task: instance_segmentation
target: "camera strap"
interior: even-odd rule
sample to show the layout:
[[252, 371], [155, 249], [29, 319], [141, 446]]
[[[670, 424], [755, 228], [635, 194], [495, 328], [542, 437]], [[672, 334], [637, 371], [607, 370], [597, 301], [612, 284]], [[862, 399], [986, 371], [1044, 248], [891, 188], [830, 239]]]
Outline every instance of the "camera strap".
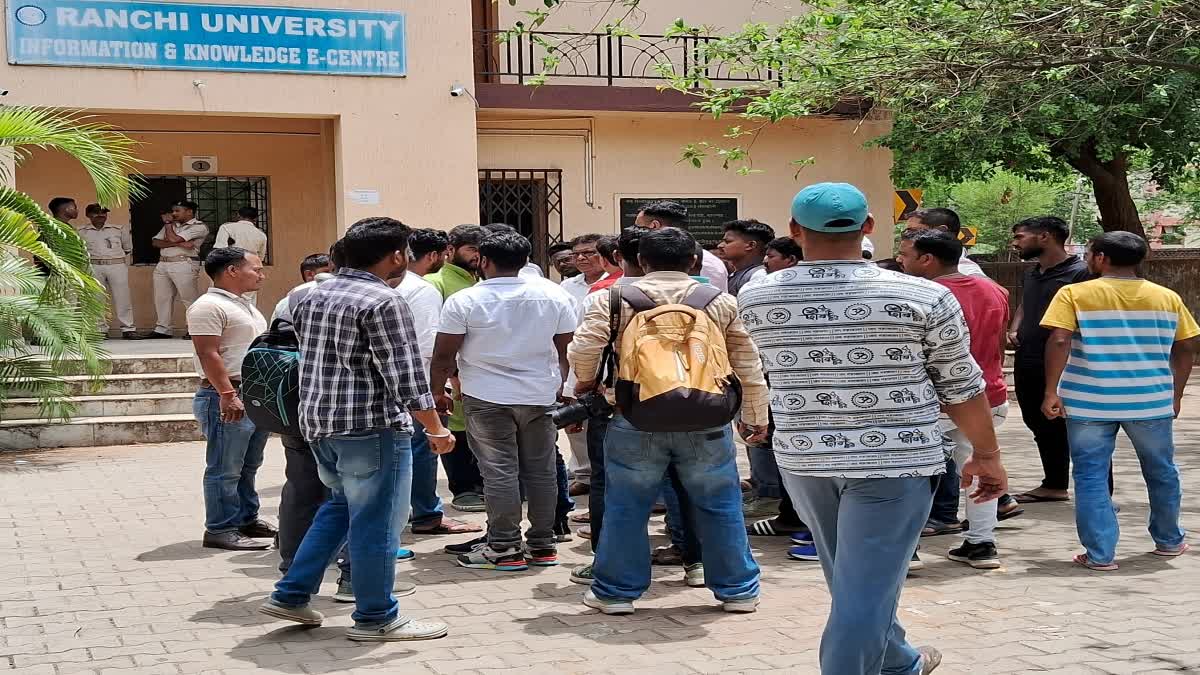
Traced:
[[610, 313], [609, 332], [609, 338], [602, 355], [601, 361], [602, 367], [606, 369], [603, 379], [604, 385], [611, 389], [616, 381], [617, 368], [615, 344], [620, 326], [621, 310], [621, 291], [616, 284], [609, 288]]

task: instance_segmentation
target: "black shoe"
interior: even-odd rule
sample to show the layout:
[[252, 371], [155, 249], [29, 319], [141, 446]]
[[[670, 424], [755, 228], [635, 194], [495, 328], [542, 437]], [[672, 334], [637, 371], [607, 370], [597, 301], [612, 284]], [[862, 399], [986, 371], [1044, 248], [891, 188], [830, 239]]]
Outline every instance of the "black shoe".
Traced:
[[950, 560], [965, 563], [976, 569], [995, 569], [1001, 567], [1001, 562], [995, 545], [991, 542], [983, 542], [975, 544], [964, 542], [961, 547], [949, 551], [947, 555]]
[[228, 532], [217, 534], [205, 532], [202, 544], [204, 548], [213, 548], [237, 551], [264, 550], [269, 547], [269, 543], [257, 541], [247, 537], [238, 532]]
[[173, 339], [173, 336], [155, 331], [151, 331], [144, 334], [142, 334], [140, 339]]
[[457, 555], [470, 554], [477, 546], [488, 543], [486, 534], [469, 541], [458, 544], [453, 544], [445, 546], [443, 550], [448, 554]]
[[146, 339], [142, 336], [133, 331], [127, 331], [122, 334], [124, 340], [137, 340]]
[[191, 340], [191, 338], [190, 333], [186, 333], [179, 338], [182, 340]]
[[564, 517], [554, 526], [553, 533], [557, 542], [566, 542], [572, 540], [572, 534], [569, 525], [568, 518]]
[[255, 521], [239, 528], [239, 532], [246, 537], [255, 538], [275, 538], [278, 534], [278, 530], [272, 525], [260, 519], [256, 519]]

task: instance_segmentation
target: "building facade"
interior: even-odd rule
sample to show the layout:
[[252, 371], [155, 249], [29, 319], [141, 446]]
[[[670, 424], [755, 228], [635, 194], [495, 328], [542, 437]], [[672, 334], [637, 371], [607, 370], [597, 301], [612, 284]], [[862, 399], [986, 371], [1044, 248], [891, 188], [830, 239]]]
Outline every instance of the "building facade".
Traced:
[[[711, 164], [699, 169], [678, 162], [686, 143], [720, 140], [729, 122], [707, 119], [684, 94], [658, 90], [657, 64], [685, 62], [691, 48], [681, 40], [653, 37], [678, 14], [696, 23], [733, 27], [747, 21], [780, 19], [786, 10], [744, 1], [697, 9], [680, 0], [653, 3], [654, 13], [639, 17], [639, 37], [616, 38], [597, 30], [589, 9], [569, 6], [546, 26], [540, 39], [495, 43], [496, 36], [536, 3], [475, 0], [322, 3], [308, 0], [283, 9], [268, 2], [237, 4], [118, 2], [95, 0], [11, 0], [6, 15], [8, 57], [0, 84], [10, 91], [6, 103], [84, 110], [137, 140], [147, 195], [112, 210], [110, 222], [132, 226], [134, 249], [131, 279], [138, 326], [153, 326], [151, 278], [157, 252], [150, 245], [161, 208], [178, 198], [196, 201], [212, 232], [242, 206], [257, 206], [269, 238], [269, 278], [258, 302], [266, 310], [299, 280], [297, 264], [308, 253], [324, 251], [345, 228], [362, 217], [387, 214], [415, 227], [449, 228], [461, 223], [508, 222], [532, 238], [539, 258], [550, 243], [587, 232], [616, 233], [643, 200], [659, 197], [688, 199], [700, 238], [710, 238], [724, 217], [756, 217], [785, 233], [789, 200], [803, 183], [843, 179], [863, 186], [883, 222], [891, 213], [890, 153], [863, 144], [886, 129], [886, 122], [834, 115], [790, 121], [765, 130], [754, 147], [755, 174], [742, 177]], [[54, 196], [74, 197], [81, 206], [95, 200], [86, 174], [63, 155], [37, 151], [16, 169], [16, 186], [44, 203]], [[541, 86], [530, 86], [542, 69], [540, 46], [549, 40], [571, 49]], [[797, 178], [791, 160], [811, 156], [817, 161]]]

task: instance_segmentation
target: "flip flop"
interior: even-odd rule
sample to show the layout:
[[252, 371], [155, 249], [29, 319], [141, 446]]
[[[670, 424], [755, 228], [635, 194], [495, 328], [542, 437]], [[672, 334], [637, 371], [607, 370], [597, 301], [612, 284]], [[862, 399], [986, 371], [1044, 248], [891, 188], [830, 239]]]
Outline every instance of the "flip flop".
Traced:
[[483, 530], [481, 526], [468, 523], [448, 518], [444, 518], [437, 526], [430, 528], [419, 528], [413, 527], [411, 532], [415, 535], [445, 535], [481, 532]]
[[921, 537], [937, 536], [949, 534], [953, 534], [962, 532], [963, 528], [958, 522], [953, 524], [941, 524], [938, 526], [928, 526], [924, 528], [921, 533]]
[[1179, 548], [1174, 550], [1157, 548], [1152, 552], [1154, 555], [1162, 557], [1176, 557], [1181, 555], [1191, 549], [1190, 544], [1184, 543]]
[[998, 509], [997, 517], [998, 521], [1002, 521], [1020, 516], [1025, 513], [1025, 509], [1021, 508], [1019, 506], [1006, 512]]
[[1094, 571], [1117, 571], [1118, 565], [1114, 562], [1106, 564], [1095, 563], [1089, 559], [1086, 553], [1082, 553], [1074, 556], [1072, 560], [1075, 563], [1088, 568]]
[[1069, 501], [1069, 497], [1050, 497], [1034, 494], [1029, 492], [1025, 492], [1012, 496], [1020, 504], [1050, 502], [1065, 502]]
[[578, 523], [590, 523], [590, 511], [586, 511], [584, 512], [572, 515], [568, 518], [573, 522]]

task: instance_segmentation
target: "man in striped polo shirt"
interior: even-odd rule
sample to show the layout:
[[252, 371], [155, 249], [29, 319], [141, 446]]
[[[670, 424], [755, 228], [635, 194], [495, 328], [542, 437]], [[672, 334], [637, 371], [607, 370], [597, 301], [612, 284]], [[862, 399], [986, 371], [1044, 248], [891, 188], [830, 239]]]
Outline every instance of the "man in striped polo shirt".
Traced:
[[1174, 455], [1172, 427], [1192, 368], [1200, 328], [1176, 292], [1137, 277], [1137, 268], [1149, 251], [1146, 240], [1129, 232], [1109, 232], [1090, 241], [1086, 257], [1087, 265], [1099, 278], [1059, 289], [1041, 321], [1042, 326], [1053, 331], [1046, 347], [1046, 388], [1042, 411], [1049, 418], [1066, 417], [1075, 489], [1077, 530], [1086, 551], [1074, 557], [1075, 562], [1100, 571], [1114, 570], [1119, 528], [1107, 484], [1118, 427], [1123, 429], [1135, 448], [1147, 486], [1151, 508], [1149, 530], [1159, 556], [1174, 557], [1189, 549], [1180, 522], [1181, 485]]

